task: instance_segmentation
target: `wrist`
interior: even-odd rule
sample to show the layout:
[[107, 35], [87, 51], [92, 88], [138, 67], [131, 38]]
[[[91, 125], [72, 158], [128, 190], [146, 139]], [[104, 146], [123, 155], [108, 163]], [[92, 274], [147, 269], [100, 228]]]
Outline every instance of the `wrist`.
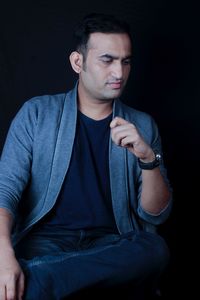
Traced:
[[141, 161], [143, 163], [150, 163], [155, 160], [155, 154], [152, 150], [150, 154], [148, 154], [148, 156], [142, 158], [138, 158], [140, 162]]
[[4, 237], [5, 236], [0, 236], [0, 249], [3, 248], [9, 249], [13, 250], [13, 248], [10, 238], [6, 236]]
[[148, 159], [142, 159], [138, 158], [138, 162], [139, 166], [142, 170], [151, 170], [159, 166], [161, 162], [161, 160], [162, 158], [160, 153], [156, 150], [152, 151], [153, 153], [153, 158], [148, 157]]

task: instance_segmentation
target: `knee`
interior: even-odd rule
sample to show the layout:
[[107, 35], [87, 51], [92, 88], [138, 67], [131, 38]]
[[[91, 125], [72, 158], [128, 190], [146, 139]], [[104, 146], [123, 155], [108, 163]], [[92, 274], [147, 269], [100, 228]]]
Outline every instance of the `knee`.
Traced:
[[152, 254], [154, 258], [153, 260], [154, 262], [154, 268], [156, 268], [158, 272], [163, 272], [169, 263], [170, 259], [170, 252], [166, 242], [165, 241], [161, 236], [157, 235], [154, 238], [155, 240], [152, 246]]

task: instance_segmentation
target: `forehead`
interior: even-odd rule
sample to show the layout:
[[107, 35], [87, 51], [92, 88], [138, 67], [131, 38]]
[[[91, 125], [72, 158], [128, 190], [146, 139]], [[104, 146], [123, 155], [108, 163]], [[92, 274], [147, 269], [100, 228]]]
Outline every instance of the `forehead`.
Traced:
[[89, 38], [88, 45], [89, 51], [92, 50], [90, 51], [96, 52], [100, 54], [105, 53], [116, 54], [129, 55], [131, 54], [131, 42], [129, 37], [128, 34], [124, 33], [92, 33]]

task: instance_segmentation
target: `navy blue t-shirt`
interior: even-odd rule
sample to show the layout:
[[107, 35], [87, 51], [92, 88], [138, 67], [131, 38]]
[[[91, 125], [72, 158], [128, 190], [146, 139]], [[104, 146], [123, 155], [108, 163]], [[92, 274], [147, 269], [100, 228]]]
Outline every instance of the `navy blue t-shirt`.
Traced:
[[46, 224], [64, 225], [68, 229], [76, 230], [77, 229], [90, 229], [99, 228], [111, 231], [116, 231], [116, 226], [113, 213], [110, 188], [109, 169], [108, 154], [109, 148], [110, 124], [112, 117], [112, 115], [97, 121], [90, 118], [83, 114], [79, 110], [78, 115], [76, 133], [70, 165], [60, 193], [55, 206], [47, 217], [42, 221]]

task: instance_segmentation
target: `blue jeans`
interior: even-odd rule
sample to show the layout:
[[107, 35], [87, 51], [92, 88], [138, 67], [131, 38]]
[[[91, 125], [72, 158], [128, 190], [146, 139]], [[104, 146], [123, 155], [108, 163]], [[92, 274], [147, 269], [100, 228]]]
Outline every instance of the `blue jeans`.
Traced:
[[139, 297], [133, 299], [143, 299], [144, 285], [151, 284], [152, 289], [154, 284], [168, 263], [169, 257], [169, 251], [163, 239], [158, 235], [141, 231], [136, 233], [132, 232], [122, 235], [110, 233], [106, 233], [101, 230], [81, 230], [73, 231], [62, 228], [54, 228], [54, 230], [45, 227], [33, 232], [20, 243], [16, 248], [16, 254], [26, 275], [26, 286], [24, 300], [58, 300], [65, 299], [76, 294], [76, 293], [89, 288], [98, 290], [115, 289], [129, 285], [134, 293]]

